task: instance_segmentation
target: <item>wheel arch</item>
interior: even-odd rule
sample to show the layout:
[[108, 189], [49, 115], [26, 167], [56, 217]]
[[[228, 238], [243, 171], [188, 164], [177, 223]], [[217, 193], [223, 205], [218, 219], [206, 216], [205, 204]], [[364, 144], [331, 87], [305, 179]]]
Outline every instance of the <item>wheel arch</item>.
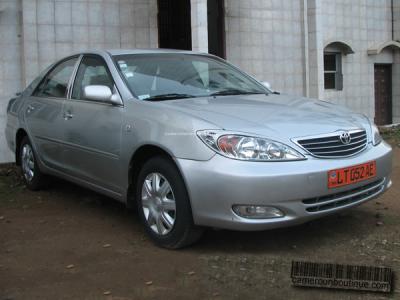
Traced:
[[135, 204], [134, 193], [136, 185], [137, 178], [142, 167], [147, 161], [153, 157], [162, 156], [166, 158], [171, 161], [175, 165], [183, 180], [187, 189], [186, 181], [173, 155], [167, 150], [157, 145], [151, 144], [146, 144], [139, 147], [133, 154], [129, 162], [128, 175], [127, 204], [128, 207], [132, 208], [136, 206]]
[[28, 134], [25, 129], [21, 128], [19, 128], [16, 133], [15, 140], [15, 157], [16, 165], [20, 165], [21, 164], [20, 157], [19, 152], [20, 154], [20, 149], [21, 143], [24, 137], [28, 136]]

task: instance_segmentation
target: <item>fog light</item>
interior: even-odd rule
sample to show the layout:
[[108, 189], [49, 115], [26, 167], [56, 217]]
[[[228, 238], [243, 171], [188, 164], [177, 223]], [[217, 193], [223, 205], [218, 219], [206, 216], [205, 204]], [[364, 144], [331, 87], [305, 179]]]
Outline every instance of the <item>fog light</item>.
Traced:
[[235, 213], [240, 216], [245, 218], [256, 219], [260, 219], [279, 218], [284, 217], [284, 213], [280, 210], [274, 207], [264, 206], [259, 206], [239, 205], [234, 205], [232, 208]]
[[389, 189], [392, 185], [392, 180], [388, 180], [390, 181], [388, 182], [386, 188]]

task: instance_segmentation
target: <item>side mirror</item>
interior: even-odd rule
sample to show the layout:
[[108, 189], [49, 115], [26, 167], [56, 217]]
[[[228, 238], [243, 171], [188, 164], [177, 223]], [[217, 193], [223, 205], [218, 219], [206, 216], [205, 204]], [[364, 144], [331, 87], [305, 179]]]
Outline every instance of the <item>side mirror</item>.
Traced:
[[265, 81], [261, 83], [263, 84], [263, 85], [274, 94], [278, 94], [279, 96], [280, 92], [273, 90], [270, 83]]
[[109, 103], [115, 105], [122, 105], [122, 102], [118, 94], [113, 94], [111, 90], [108, 86], [102, 85], [89, 85], [84, 88], [84, 99], [103, 102]]
[[268, 89], [272, 91], [271, 84], [269, 82], [265, 81], [263, 81], [262, 84]]

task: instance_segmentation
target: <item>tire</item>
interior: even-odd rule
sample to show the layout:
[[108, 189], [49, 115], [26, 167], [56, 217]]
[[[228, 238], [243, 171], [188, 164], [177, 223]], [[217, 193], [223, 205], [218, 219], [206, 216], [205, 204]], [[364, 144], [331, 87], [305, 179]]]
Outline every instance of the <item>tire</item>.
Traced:
[[191, 245], [200, 238], [204, 230], [194, 225], [192, 215], [189, 197], [183, 180], [175, 164], [165, 157], [161, 156], [157, 156], [147, 161], [143, 166], [139, 173], [136, 188], [135, 198], [137, 202], [138, 214], [148, 234], [157, 245], [164, 248], [172, 249], [176, 249]]
[[28, 137], [26, 135], [21, 141], [19, 157], [21, 164], [21, 169], [24, 180], [27, 188], [33, 191], [39, 190], [48, 185], [48, 181], [45, 175], [41, 172], [37, 163], [36, 154], [35, 154], [31, 143]]

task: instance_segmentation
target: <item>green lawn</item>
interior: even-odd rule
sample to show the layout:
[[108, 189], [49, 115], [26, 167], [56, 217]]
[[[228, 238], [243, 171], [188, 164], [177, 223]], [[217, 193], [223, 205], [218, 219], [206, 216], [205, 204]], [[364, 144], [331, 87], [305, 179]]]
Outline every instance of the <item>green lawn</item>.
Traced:
[[395, 146], [400, 147], [400, 127], [396, 127], [394, 128], [381, 128], [380, 130], [381, 134], [385, 141], [386, 141], [392, 145], [393, 146]]

